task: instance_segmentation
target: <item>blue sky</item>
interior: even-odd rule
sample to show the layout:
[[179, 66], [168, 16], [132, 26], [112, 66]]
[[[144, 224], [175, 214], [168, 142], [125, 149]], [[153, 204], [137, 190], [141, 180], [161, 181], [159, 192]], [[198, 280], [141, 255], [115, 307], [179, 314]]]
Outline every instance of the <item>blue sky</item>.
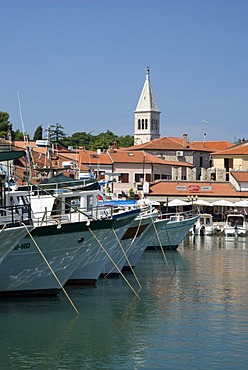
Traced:
[[51, 0], [0, 0], [1, 27], [0, 38], [1, 49], [0, 60], [0, 111], [8, 111], [14, 129], [22, 129], [17, 100], [17, 91], [19, 91], [25, 130], [32, 136], [36, 127], [41, 124], [45, 130], [49, 124], [61, 123], [67, 135], [80, 131], [91, 132], [95, 135], [109, 130], [118, 135], [133, 135], [134, 125], [134, 113], [145, 79], [146, 66], [150, 67], [151, 84], [161, 113], [161, 135], [180, 137], [187, 132], [190, 141], [202, 139], [206, 129], [206, 140], [222, 140], [248, 139], [248, 26], [247, 22], [248, 0]]

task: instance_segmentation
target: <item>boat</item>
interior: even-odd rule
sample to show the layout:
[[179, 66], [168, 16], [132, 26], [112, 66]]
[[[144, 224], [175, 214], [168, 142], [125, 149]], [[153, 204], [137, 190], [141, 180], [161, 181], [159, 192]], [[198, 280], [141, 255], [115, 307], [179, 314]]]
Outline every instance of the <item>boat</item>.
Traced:
[[153, 225], [149, 229], [148, 235], [145, 234], [140, 243], [145, 245], [147, 249], [162, 248], [166, 250], [176, 250], [181, 243], [188, 234], [190, 230], [197, 221], [199, 219], [199, 215], [193, 215], [188, 212], [181, 212], [183, 213], [169, 214], [165, 214], [161, 215], [158, 219], [154, 221]]
[[199, 214], [199, 218], [192, 228], [191, 230], [192, 234], [197, 235], [214, 235], [215, 231], [217, 230], [217, 226], [213, 221], [213, 217], [211, 214], [205, 213], [201, 213], [203, 214]]
[[132, 249], [131, 247], [130, 252], [128, 255], [128, 261], [125, 260], [124, 267], [123, 265], [123, 270], [130, 270], [134, 268], [142, 255], [146, 248], [146, 243], [145, 245], [144, 239], [147, 237], [145, 236], [149, 237], [149, 233], [152, 228], [153, 228], [153, 224], [158, 217], [158, 211], [155, 209], [151, 209], [151, 210], [146, 212], [142, 212], [137, 218], [137, 220], [144, 228], [143, 233], [142, 233], [132, 240], [131, 245], [132, 243]]
[[0, 265], [4, 259], [23, 238], [29, 232], [33, 229], [32, 219], [22, 219], [23, 210], [23, 206], [17, 207], [11, 207], [1, 206], [0, 209]]
[[223, 228], [224, 234], [226, 236], [245, 236], [247, 232], [247, 227], [245, 217], [243, 214], [237, 213], [227, 214], [225, 224]]
[[[142, 236], [147, 227], [150, 225], [151, 221], [150, 215], [144, 216], [144, 214], [140, 214], [140, 208], [137, 208], [132, 211], [128, 212], [135, 212], [135, 217], [126, 224], [124, 228], [119, 229], [116, 242], [116, 246], [115, 253], [112, 258], [115, 263], [115, 266], [111, 260], [104, 267], [102, 274], [104, 275], [108, 274], [115, 275], [120, 273], [123, 268], [125, 264], [130, 265], [129, 259], [131, 255], [134, 251], [136, 247], [135, 246], [134, 241], [139, 240]], [[117, 221], [119, 217], [117, 214], [113, 216]]]
[[[30, 196], [32, 209], [37, 210], [32, 216], [35, 227], [30, 234], [21, 240], [2, 262], [0, 273], [0, 295], [23, 295], [27, 296], [48, 295], [57, 295], [79, 266], [91, 264], [91, 276], [96, 280], [99, 274], [99, 260], [102, 264], [100, 271], [107, 260], [105, 252], [101, 247], [101, 241], [106, 239], [115, 222], [114, 219], [106, 217], [96, 218], [99, 211], [95, 206], [97, 203], [98, 189], [89, 190], [88, 185], [85, 189], [55, 189], [49, 194], [35, 194]], [[13, 191], [8, 192], [8, 201], [16, 205], [21, 203], [25, 207], [29, 205], [28, 194], [21, 190]], [[97, 272], [92, 272], [97, 265]], [[80, 209], [80, 205], [85, 206]], [[67, 201], [63, 202], [66, 197]]]
[[111, 228], [108, 229], [106, 235], [102, 237], [96, 233], [97, 240], [100, 240], [100, 245], [95, 243], [97, 250], [91, 249], [88, 250], [88, 258], [83, 260], [71, 276], [68, 282], [70, 284], [87, 284], [90, 282], [95, 283], [101, 274], [105, 274], [110, 272], [114, 274], [119, 274], [121, 270], [120, 261], [123, 254], [119, 244], [121, 238], [126, 231], [133, 219], [137, 217], [139, 210], [128, 210], [115, 214], [108, 220], [112, 222]]
[[[6, 184], [8, 180], [8, 174], [4, 167], [2, 163], [0, 163], [0, 265], [6, 257], [20, 241], [25, 235], [33, 229], [33, 226], [31, 218], [30, 208], [28, 209], [22, 205], [15, 207], [6, 205], [6, 198], [5, 194], [6, 188]], [[0, 160], [8, 161], [14, 158], [18, 158], [24, 155], [24, 152], [10, 151], [0, 151]]]
[[116, 242], [115, 256], [104, 266], [102, 273], [104, 276], [108, 275], [118, 275], [127, 265], [129, 269], [132, 268], [132, 263], [129, 259], [134, 259], [133, 253], [134, 254], [136, 247], [136, 243], [141, 237], [147, 228], [150, 226], [152, 218], [157, 218], [158, 211], [152, 207], [150, 203], [138, 202], [135, 200], [117, 199], [106, 200], [101, 193], [100, 201], [107, 213], [109, 212], [108, 208], [112, 206], [114, 210], [113, 214], [113, 218], [119, 219], [119, 213], [125, 212], [128, 210], [136, 213], [136, 217], [129, 221], [128, 228], [125, 224], [125, 228], [119, 229]]

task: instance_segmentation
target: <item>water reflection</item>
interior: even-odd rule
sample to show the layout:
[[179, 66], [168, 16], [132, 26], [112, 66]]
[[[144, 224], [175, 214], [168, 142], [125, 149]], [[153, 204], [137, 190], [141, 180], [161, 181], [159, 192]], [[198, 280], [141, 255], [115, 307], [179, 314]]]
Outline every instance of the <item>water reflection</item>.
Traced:
[[[157, 369], [161, 368], [176, 369], [207, 369], [211, 368], [220, 369], [246, 368], [247, 363], [248, 329], [248, 249], [246, 240], [209, 237], [202, 238], [190, 237], [175, 251], [167, 252], [146, 251], [137, 265], [135, 270], [142, 287], [139, 301], [121, 278], [117, 279], [100, 279], [97, 284], [97, 288], [66, 288], [69, 294], [80, 313], [80, 317], [75, 317], [74, 311], [62, 293], [55, 299], [24, 299], [0, 300], [0, 322], [2, 334], [0, 353], [0, 361], [6, 368], [43, 369], [128, 369]], [[130, 273], [124, 274], [136, 290], [136, 280]]]
[[183, 248], [184, 249], [211, 249], [209, 250], [216, 249], [248, 249], [248, 238], [246, 237], [227, 237], [219, 235], [210, 236], [200, 235], [188, 235], [182, 243], [179, 248], [179, 250]]

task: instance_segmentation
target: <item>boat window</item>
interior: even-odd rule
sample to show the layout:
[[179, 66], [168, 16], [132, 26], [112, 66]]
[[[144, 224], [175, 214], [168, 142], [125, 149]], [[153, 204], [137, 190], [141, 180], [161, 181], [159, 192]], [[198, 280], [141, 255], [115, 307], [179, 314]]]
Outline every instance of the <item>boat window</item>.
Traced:
[[17, 196], [17, 204], [20, 205], [24, 205], [28, 204], [27, 198], [24, 196]]
[[93, 195], [87, 195], [87, 210], [90, 210], [93, 206]]
[[231, 226], [239, 225], [243, 225], [243, 217], [239, 216], [240, 217], [230, 216], [228, 218], [228, 225]]
[[73, 212], [77, 210], [77, 208], [80, 208], [80, 197], [76, 197], [77, 196], [73, 197], [67, 197], [66, 200], [65, 209], [65, 213], [68, 213]]

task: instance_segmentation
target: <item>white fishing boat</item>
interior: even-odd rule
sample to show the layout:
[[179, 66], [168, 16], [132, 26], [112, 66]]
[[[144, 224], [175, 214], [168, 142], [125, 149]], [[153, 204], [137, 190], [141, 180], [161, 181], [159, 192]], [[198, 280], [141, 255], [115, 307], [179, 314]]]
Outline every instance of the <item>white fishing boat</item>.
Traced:
[[136, 264], [145, 250], [146, 249], [146, 245], [144, 242], [146, 235], [148, 239], [149, 237], [149, 233], [153, 227], [153, 224], [158, 217], [158, 211], [155, 209], [151, 209], [151, 210], [144, 213], [142, 213], [137, 217], [137, 221], [143, 225], [144, 229], [142, 233], [138, 237], [134, 238], [133, 239], [131, 243], [132, 245], [132, 249], [131, 247], [130, 252], [128, 255], [128, 261], [125, 260], [125, 262], [123, 268], [125, 270], [130, 270], [130, 269], [135, 267]]
[[144, 236], [140, 242], [144, 244], [148, 249], [161, 248], [171, 250], [176, 250], [180, 244], [184, 239], [189, 232], [189, 231], [197, 221], [199, 217], [198, 215], [193, 216], [189, 213], [178, 213], [173, 215], [165, 214], [161, 216], [161, 217], [154, 221], [153, 226], [149, 228], [150, 233], [144, 235]]
[[224, 234], [226, 236], [245, 236], [247, 232], [247, 227], [245, 217], [243, 214], [235, 213], [231, 213], [233, 214], [228, 214], [226, 220], [225, 224], [223, 228]]
[[[98, 211], [97, 207], [93, 207], [97, 204], [98, 189], [77, 192], [70, 191], [67, 187], [66, 191], [58, 191], [49, 196], [40, 194], [32, 196], [31, 203], [36, 204], [36, 209], [44, 207], [41, 212], [33, 216], [35, 227], [31, 234], [22, 239], [3, 261], [0, 270], [0, 295], [56, 295], [80, 265], [91, 265], [91, 275], [95, 281], [99, 275], [99, 261], [101, 260], [101, 269], [107, 261], [106, 255], [100, 244], [106, 238], [114, 223], [115, 219], [98, 219], [94, 217]], [[20, 191], [10, 191], [9, 196], [9, 201], [16, 204], [21, 202], [24, 206], [29, 204], [27, 195]], [[85, 206], [81, 211], [79, 206], [78, 201]], [[62, 199], [67, 194], [67, 203]], [[97, 265], [97, 272], [92, 271]], [[38, 198], [43, 199], [39, 203]], [[51, 200], [53, 196], [53, 207]], [[54, 273], [59, 281], [55, 278]]]
[[22, 212], [22, 207], [5, 207], [1, 206], [0, 209], [0, 264], [4, 259], [13, 249], [25, 236], [25, 235], [34, 228], [32, 224], [31, 219], [27, 220], [21, 220], [20, 216]]
[[[113, 257], [115, 264], [114, 266], [111, 260], [104, 267], [102, 272], [105, 276], [105, 274], [118, 274], [123, 269], [124, 265], [130, 265], [129, 259], [135, 249], [135, 241], [140, 239], [144, 232], [151, 222], [151, 218], [150, 213], [145, 216], [144, 212], [140, 214], [140, 210], [138, 207], [135, 211], [136, 213], [135, 217], [124, 227], [118, 230], [118, 239], [116, 243], [115, 255]], [[118, 217], [117, 215], [112, 217]], [[156, 216], [157, 218], [157, 211]]]
[[[10, 206], [6, 206], [6, 197], [5, 199], [6, 184], [8, 181], [8, 174], [4, 167], [2, 163], [0, 163], [0, 265], [5, 258], [13, 249], [26, 234], [33, 229], [31, 218], [30, 207], [28, 214], [26, 207], [21, 206], [17, 207]], [[24, 155], [24, 152], [8, 151], [0, 151], [0, 160], [8, 161], [14, 158], [18, 158]], [[26, 217], [27, 213], [29, 217]]]
[[217, 230], [217, 226], [216, 225], [213, 221], [213, 216], [210, 214], [205, 214], [207, 213], [203, 214], [199, 214], [199, 218], [191, 230], [192, 234], [197, 235], [214, 235], [215, 231]]
[[[90, 276], [92, 280], [92, 274], [97, 272], [97, 275], [94, 276], [96, 281], [101, 274], [106, 272], [104, 271], [109, 271], [108, 267], [109, 265], [111, 270], [113, 268], [114, 273], [120, 273], [120, 268], [118, 263], [120, 254], [123, 255], [119, 245], [121, 237], [127, 229], [132, 221], [136, 217], [140, 210], [129, 210], [124, 212], [120, 212], [112, 217], [111, 219], [113, 223], [112, 226], [108, 231], [104, 238], [97, 237], [100, 242], [102, 249], [100, 250], [98, 244], [98, 251], [99, 257], [101, 251], [101, 257], [98, 262], [96, 267], [96, 253], [93, 251], [91, 251], [91, 259], [83, 262], [75, 271], [70, 278], [69, 283], [74, 284], [85, 284], [90, 278]], [[94, 262], [94, 270], [90, 267]]]

